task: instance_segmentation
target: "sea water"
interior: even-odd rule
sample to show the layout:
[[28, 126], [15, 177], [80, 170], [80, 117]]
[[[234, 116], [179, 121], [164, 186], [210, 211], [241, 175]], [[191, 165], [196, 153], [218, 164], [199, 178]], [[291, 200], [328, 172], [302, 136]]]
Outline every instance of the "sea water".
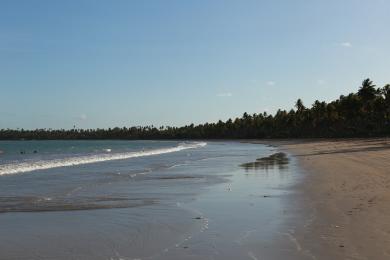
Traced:
[[[236, 142], [178, 141], [0, 141], [0, 259], [230, 259], [260, 259], [264, 256], [278, 255], [262, 246], [271, 244], [279, 238], [288, 238], [289, 232], [285, 225], [289, 207], [284, 198], [292, 192], [288, 189], [299, 177], [294, 159], [290, 155], [283, 156], [283, 163], [263, 159], [278, 151], [274, 147]], [[295, 250], [293, 245], [287, 243], [280, 251]], [[253, 161], [257, 167], [244, 167]]]

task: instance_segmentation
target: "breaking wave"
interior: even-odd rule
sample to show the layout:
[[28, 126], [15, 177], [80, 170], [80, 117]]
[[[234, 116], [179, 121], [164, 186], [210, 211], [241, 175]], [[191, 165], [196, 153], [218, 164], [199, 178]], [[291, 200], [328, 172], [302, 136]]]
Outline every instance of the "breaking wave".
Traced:
[[116, 153], [106, 154], [108, 153], [101, 154], [82, 156], [49, 160], [43, 160], [32, 162], [13, 163], [0, 165], [0, 175], [14, 174], [47, 169], [62, 167], [73, 166], [101, 162], [114, 160], [118, 160], [163, 154], [182, 151], [182, 150], [199, 148], [208, 144], [204, 142], [194, 142], [192, 143], [182, 143], [174, 147], [132, 152]]

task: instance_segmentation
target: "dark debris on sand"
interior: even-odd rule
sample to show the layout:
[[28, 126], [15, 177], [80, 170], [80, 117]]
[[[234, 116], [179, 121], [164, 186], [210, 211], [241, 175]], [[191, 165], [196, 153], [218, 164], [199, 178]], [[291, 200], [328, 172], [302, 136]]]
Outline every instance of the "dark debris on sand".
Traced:
[[254, 162], [245, 163], [240, 165], [240, 167], [244, 168], [245, 170], [272, 169], [277, 166], [280, 169], [286, 169], [289, 162], [289, 158], [286, 154], [282, 152], [278, 152], [266, 157], [259, 158]]

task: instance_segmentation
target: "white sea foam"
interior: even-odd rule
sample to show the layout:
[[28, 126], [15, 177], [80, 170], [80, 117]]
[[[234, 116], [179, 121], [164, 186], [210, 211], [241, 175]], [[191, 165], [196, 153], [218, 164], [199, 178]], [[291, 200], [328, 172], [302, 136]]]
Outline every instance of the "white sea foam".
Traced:
[[27, 162], [6, 164], [0, 165], [0, 175], [14, 174], [19, 173], [55, 168], [60, 167], [73, 166], [107, 161], [116, 160], [120, 160], [132, 158], [156, 155], [182, 151], [182, 150], [199, 148], [204, 146], [208, 144], [204, 142], [194, 142], [192, 143], [182, 143], [177, 146], [168, 148], [163, 148], [150, 150], [146, 150], [133, 152], [118, 153], [106, 154], [108, 153], [100, 154], [74, 157], [58, 159], [48, 160], [43, 160], [32, 162]]

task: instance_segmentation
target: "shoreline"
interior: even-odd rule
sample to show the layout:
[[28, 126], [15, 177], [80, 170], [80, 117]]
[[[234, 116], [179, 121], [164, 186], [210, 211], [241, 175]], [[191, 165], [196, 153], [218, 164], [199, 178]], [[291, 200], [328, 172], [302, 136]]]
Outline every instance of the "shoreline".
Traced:
[[308, 212], [304, 222], [297, 229], [295, 238], [303, 251], [311, 255], [313, 259], [374, 259], [379, 260], [390, 259], [390, 203], [390, 139], [384, 138], [373, 138], [371, 139], [335, 139], [285, 140], [260, 140], [252, 142], [254, 143], [277, 146], [281, 151], [286, 151], [295, 156], [304, 172], [304, 179], [295, 188], [299, 193], [298, 198]]
[[[95, 230], [106, 230], [105, 238], [112, 239], [114, 245], [120, 248], [119, 252], [132, 257], [144, 257], [149, 255], [134, 244], [131, 253], [118, 237], [125, 231], [112, 232], [130, 224], [120, 216], [124, 214], [147, 215], [154, 224], [152, 212], [163, 212], [157, 215], [164, 222], [151, 228], [145, 224], [146, 235], [162, 232], [172, 239], [167, 245], [155, 241], [145, 244], [156, 253], [157, 259], [192, 259], [193, 255], [205, 259], [211, 255], [219, 259], [239, 259], [247, 257], [254, 259], [336, 259], [375, 260], [390, 259], [390, 203], [390, 140], [383, 138], [370, 139], [251, 140], [232, 140], [225, 143], [210, 142], [210, 150], [205, 153], [199, 150], [200, 160], [194, 160], [191, 168], [173, 167], [168, 172], [160, 168], [147, 177], [139, 175], [135, 182], [130, 172], [121, 170], [122, 174], [107, 174], [106, 179], [111, 191], [116, 183], [119, 191], [123, 192], [123, 186], [140, 187], [146, 191], [153, 181], [162, 188], [161, 193], [168, 192], [166, 201], [161, 197], [164, 204], [148, 207], [113, 209], [102, 211], [76, 211], [71, 215], [85, 217], [86, 231], [96, 237]], [[50, 215], [69, 216], [69, 211], [48, 213], [22, 213], [1, 215], [4, 221], [10, 221], [9, 232], [24, 232], [29, 229], [19, 227], [20, 222], [13, 222], [10, 217], [29, 218], [37, 215], [48, 219], [42, 222], [38, 217], [33, 218], [37, 230], [26, 236], [40, 232], [40, 227], [51, 222], [51, 227], [43, 229], [46, 234], [58, 234], [64, 230], [54, 231], [55, 225]], [[178, 195], [196, 185], [204, 191], [187, 197], [179, 196], [172, 202], [169, 194], [176, 190]], [[71, 247], [77, 247], [80, 252], [88, 248], [87, 244], [79, 243], [75, 246], [70, 238], [61, 241]], [[23, 186], [25, 175], [15, 175], [10, 181]], [[227, 178], [226, 182], [210, 183], [216, 174], [222, 178]], [[58, 254], [40, 244], [39, 249], [45, 254]], [[191, 215], [185, 210], [184, 217], [176, 218], [183, 207], [192, 211]], [[176, 219], [182, 219], [181, 229], [175, 225]], [[106, 226], [105, 221], [100, 221], [102, 217], [115, 224]], [[182, 226], [189, 227], [188, 223], [194, 224], [194, 230], [190, 231]], [[145, 195], [135, 194], [137, 198], [150, 197], [147, 191]], [[136, 237], [129, 228], [126, 237]], [[77, 173], [77, 166], [66, 171]], [[12, 252], [13, 248], [4, 248], [3, 252]], [[166, 210], [167, 204], [177, 211]], [[77, 188], [84, 183], [76, 180]], [[178, 181], [183, 182], [185, 186], [174, 184]], [[287, 160], [279, 151], [289, 155]], [[88, 185], [80, 190], [88, 192]], [[96, 217], [96, 221], [90, 221], [91, 215]], [[47, 198], [54, 197], [42, 191]], [[69, 224], [66, 233], [74, 226]], [[100, 240], [101, 246], [106, 246], [105, 242]], [[97, 170], [90, 164], [92, 172]], [[188, 161], [188, 154], [182, 158]], [[120, 178], [121, 182], [111, 182]], [[31, 225], [31, 221], [22, 221]], [[134, 255], [137, 249], [140, 255]], [[100, 253], [110, 254], [104, 250]], [[249, 146], [240, 143], [254, 144]], [[140, 224], [145, 220], [140, 218]]]
[[[290, 188], [299, 172], [294, 159], [269, 156], [278, 148], [255, 144], [245, 144], [237, 142], [211, 143], [202, 149], [194, 149], [190, 152], [170, 153], [155, 157], [108, 161], [104, 164], [94, 163], [39, 170], [33, 174], [15, 174], [2, 178], [0, 193], [0, 212], [0, 221], [5, 224], [0, 239], [0, 258], [37, 259], [154, 259], [164, 260], [201, 259], [289, 259], [303, 260], [301, 252], [297, 251], [293, 239], [294, 233], [290, 233], [284, 224], [293, 218], [297, 224], [301, 215], [289, 202], [293, 192]], [[81, 145], [76, 151], [90, 151]], [[109, 148], [115, 151], [113, 143]], [[58, 149], [64, 149], [61, 143]]]

